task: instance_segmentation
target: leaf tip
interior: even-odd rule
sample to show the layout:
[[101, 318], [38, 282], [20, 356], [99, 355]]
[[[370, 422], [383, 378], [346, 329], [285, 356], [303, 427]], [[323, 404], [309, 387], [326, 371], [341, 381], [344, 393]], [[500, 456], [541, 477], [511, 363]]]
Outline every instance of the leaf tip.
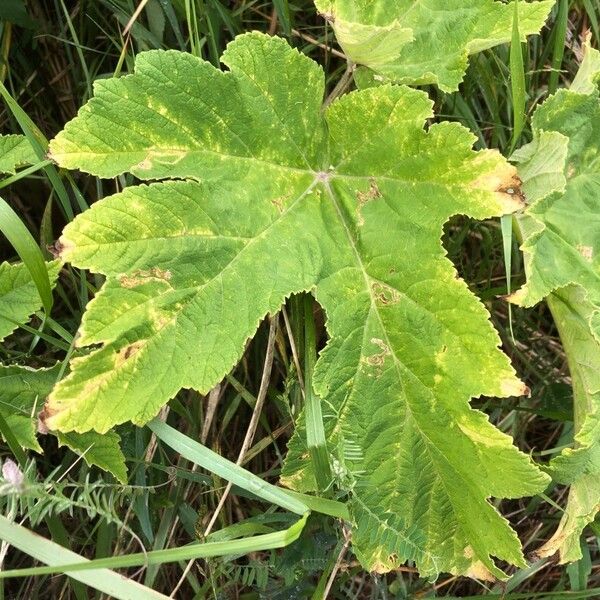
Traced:
[[48, 420], [52, 418], [56, 412], [56, 411], [48, 406], [48, 401], [47, 401], [43, 408], [38, 414], [37, 423], [37, 432], [42, 435], [48, 434], [53, 428], [48, 425]]
[[66, 261], [66, 256], [70, 251], [74, 249], [75, 244], [63, 235], [51, 246], [50, 246], [49, 250], [53, 257], [62, 261]]
[[485, 582], [494, 583], [498, 581], [498, 579], [481, 561], [477, 561], [470, 566], [468, 570], [464, 574], [465, 576], [476, 580]]
[[501, 381], [500, 386], [501, 392], [504, 397], [518, 397], [525, 396], [530, 397], [531, 391], [528, 386], [518, 379], [510, 377], [512, 378], [507, 378]]
[[[522, 181], [518, 175], [516, 167], [507, 162], [498, 155], [498, 161], [493, 169], [484, 173], [474, 181], [473, 187], [493, 193], [499, 203], [502, 214], [510, 214], [522, 209], [526, 206], [525, 196], [522, 191]], [[489, 152], [485, 156], [489, 158]]]
[[511, 304], [519, 306], [523, 306], [524, 299], [526, 294], [525, 292], [525, 288], [522, 288], [512, 293], [504, 296], [502, 298]]

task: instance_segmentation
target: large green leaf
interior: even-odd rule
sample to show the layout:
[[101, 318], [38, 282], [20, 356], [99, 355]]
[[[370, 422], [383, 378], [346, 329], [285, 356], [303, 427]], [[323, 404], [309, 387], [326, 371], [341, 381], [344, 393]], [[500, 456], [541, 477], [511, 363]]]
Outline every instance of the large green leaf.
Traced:
[[567, 507], [556, 534], [539, 552], [548, 556], [559, 550], [562, 563], [581, 558], [579, 538], [584, 527], [594, 519], [600, 504], [600, 96], [596, 82], [600, 74], [600, 53], [588, 46], [579, 73], [569, 90], [560, 90], [536, 110], [533, 119], [534, 141], [515, 154], [530, 206], [518, 220], [523, 234], [527, 284], [511, 298], [523, 306], [531, 306], [546, 297], [555, 320], [568, 360], [574, 390], [575, 439], [573, 448], [568, 448], [550, 463], [551, 474], [560, 483], [571, 484]]
[[[20, 445], [26, 448], [41, 452], [42, 450], [37, 439], [37, 416], [43, 406], [44, 402], [60, 375], [61, 367], [60, 363], [50, 368], [37, 370], [17, 365], [10, 366], [0, 365], [0, 412], [7, 422]], [[114, 474], [123, 483], [127, 483], [127, 474], [124, 457], [120, 449], [120, 437], [113, 432], [102, 435], [92, 431], [83, 434], [73, 433], [57, 433], [59, 444], [67, 446], [78, 454], [82, 455], [89, 465], [95, 465]]]
[[[384, 570], [412, 558], [427, 575], [443, 570], [483, 577], [502, 574], [490, 556], [523, 566], [518, 537], [487, 499], [530, 495], [544, 488], [547, 478], [480, 412], [469, 408], [469, 399], [478, 395], [511, 396], [524, 391], [500, 345], [485, 308], [459, 279], [440, 242], [444, 222], [458, 212], [480, 219], [515, 211], [520, 205], [514, 169], [495, 151], [473, 152], [474, 136], [458, 124], [442, 123], [423, 130], [433, 105], [423, 92], [389, 85], [349, 94], [322, 111], [323, 70], [279, 39], [255, 33], [238, 36], [222, 57], [227, 73], [184, 53], [153, 51], [137, 56], [135, 75], [95, 83], [95, 96], [51, 143], [51, 156], [61, 165], [110, 178], [126, 171], [156, 184], [133, 187], [101, 201], [66, 227], [60, 242], [62, 259], [107, 276], [106, 284], [88, 307], [76, 342], [81, 346], [100, 345], [72, 363], [72, 373], [57, 386], [46, 404], [46, 423], [51, 429], [102, 432], [123, 420], [145, 423], [183, 386], [206, 393], [235, 365], [262, 318], [278, 309], [289, 294], [311, 290], [326, 312], [329, 341], [315, 369], [315, 389], [323, 400], [335, 481], [351, 494], [355, 549], [367, 568]], [[290, 472], [290, 464], [307, 464], [301, 442], [292, 445], [287, 481], [304, 490], [314, 486], [309, 467]]]
[[[26, 265], [22, 263], [10, 264], [6, 262], [0, 264], [0, 342], [21, 324], [26, 322], [33, 313], [41, 308], [42, 303], [36, 286]], [[50, 281], [50, 285], [54, 287], [60, 267], [58, 260], [47, 264]]]
[[[378, 79], [410, 84], [436, 84], [444, 91], [456, 91], [466, 71], [469, 55], [511, 41], [513, 6], [492, 0], [371, 0], [315, 0], [316, 8], [331, 22], [337, 38], [350, 61], [370, 67]], [[547, 0], [540, 2], [519, 2], [519, 27], [522, 36], [539, 33], [555, 0]]]
[[17, 168], [39, 162], [35, 152], [32, 146], [24, 135], [0, 135], [0, 173], [6, 173], [15, 174]]

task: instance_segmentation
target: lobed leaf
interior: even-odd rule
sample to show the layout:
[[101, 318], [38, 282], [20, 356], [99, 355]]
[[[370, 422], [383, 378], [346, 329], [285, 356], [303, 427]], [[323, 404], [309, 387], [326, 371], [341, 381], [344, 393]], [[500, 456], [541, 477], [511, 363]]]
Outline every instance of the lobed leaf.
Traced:
[[[350, 61], [367, 66], [378, 81], [391, 81], [409, 84], [436, 84], [444, 91], [456, 91], [468, 67], [468, 56], [511, 40], [512, 24], [514, 12], [513, 5], [491, 0], [396, 0], [392, 2], [384, 0], [315, 0], [316, 7], [332, 25], [338, 41]], [[524, 42], [526, 36], [539, 33], [555, 1], [545, 0], [538, 2], [520, 2], [518, 7], [520, 33]]]
[[530, 306], [546, 298], [556, 323], [568, 360], [574, 391], [575, 436], [573, 448], [566, 449], [550, 463], [550, 473], [559, 483], [571, 485], [566, 509], [557, 532], [540, 551], [540, 555], [560, 554], [561, 563], [581, 559], [580, 536], [585, 526], [593, 521], [600, 505], [600, 187], [600, 143], [600, 96], [597, 83], [600, 72], [600, 53], [588, 45], [583, 63], [570, 89], [557, 92], [537, 109], [533, 118], [534, 141], [514, 154], [531, 205], [518, 219], [523, 235], [527, 284], [510, 298], [521, 306]]
[[[236, 38], [223, 55], [226, 73], [185, 53], [154, 51], [138, 55], [134, 75], [95, 83], [95, 96], [50, 144], [50, 153], [59, 164], [109, 178], [128, 171], [143, 180], [163, 180], [130, 188], [99, 202], [66, 227], [60, 241], [62, 259], [107, 276], [106, 283], [87, 308], [77, 340], [78, 346], [99, 346], [72, 362], [71, 372], [53, 391], [44, 410], [48, 427], [62, 431], [105, 431], [120, 422], [146, 423], [182, 386], [206, 393], [235, 365], [262, 318], [278, 309], [290, 294], [311, 290], [326, 312], [329, 341], [314, 370], [315, 390], [322, 399], [335, 482], [350, 494], [355, 549], [366, 568], [385, 571], [411, 558], [425, 575], [445, 570], [480, 577], [503, 576], [491, 556], [519, 565], [524, 563], [517, 536], [487, 499], [530, 495], [544, 488], [548, 479], [480, 412], [470, 408], [469, 399], [480, 395], [509, 396], [526, 392], [503, 353], [485, 308], [458, 277], [440, 242], [444, 222], [457, 213], [482, 219], [515, 211], [521, 206], [515, 170], [495, 151], [473, 152], [474, 137], [458, 124], [442, 123], [423, 130], [433, 105], [423, 92], [388, 85], [349, 94], [322, 111], [324, 80], [322, 69], [278, 39], [253, 32]], [[300, 428], [290, 446], [284, 481], [300, 491], [315, 487]]]

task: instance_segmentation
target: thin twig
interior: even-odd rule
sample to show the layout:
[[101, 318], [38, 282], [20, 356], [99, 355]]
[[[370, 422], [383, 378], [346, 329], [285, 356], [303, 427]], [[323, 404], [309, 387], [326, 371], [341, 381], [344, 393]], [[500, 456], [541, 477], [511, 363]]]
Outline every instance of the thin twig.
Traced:
[[203, 445], [206, 443], [210, 429], [217, 407], [221, 394], [222, 387], [220, 383], [209, 392], [205, 418], [203, 424], [200, 440]]
[[286, 306], [282, 307], [282, 312], [285, 326], [291, 349], [293, 359], [299, 383], [302, 393], [304, 398], [304, 384], [303, 377], [298, 354], [290, 323], [285, 307]]
[[[236, 462], [238, 466], [242, 464], [246, 455], [252, 444], [266, 397], [271, 376], [274, 353], [275, 341], [278, 322], [278, 312], [276, 316], [271, 317], [267, 347], [259, 391], [250, 422], [239, 453]], [[232, 487], [232, 483], [229, 481], [223, 493], [208, 525], [204, 533], [204, 538], [209, 535], [223, 507]], [[190, 560], [177, 584], [168, 597], [173, 598], [185, 580], [194, 563], [194, 560]]]
[[350, 542], [350, 536], [345, 534], [345, 541], [336, 560], [336, 562], [330, 574], [326, 585], [324, 591], [323, 595], [323, 599], [326, 600], [330, 592], [338, 572], [340, 568], [349, 546]]
[[[292, 36], [293, 35], [300, 38], [326, 51], [342, 59], [346, 60], [346, 55], [342, 52], [326, 44], [321, 42], [317, 39], [296, 29], [291, 29]], [[255, 7], [251, 7], [251, 11], [269, 21], [270, 16]]]
[[123, 36], [127, 36], [147, 3], [150, 0], [141, 0], [138, 6], [135, 10], [125, 27], [123, 32]]

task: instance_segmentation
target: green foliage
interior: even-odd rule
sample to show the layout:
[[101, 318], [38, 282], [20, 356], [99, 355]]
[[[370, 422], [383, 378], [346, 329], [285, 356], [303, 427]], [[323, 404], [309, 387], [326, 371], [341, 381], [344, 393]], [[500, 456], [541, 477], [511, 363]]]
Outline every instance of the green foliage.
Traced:
[[19, 167], [35, 164], [38, 160], [35, 151], [25, 136], [21, 135], [0, 135], [0, 173], [7, 173], [14, 174]]
[[[511, 40], [514, 7], [494, 0], [438, 0], [426, 2], [422, 0], [398, 0], [391, 3], [385, 0], [314, 0], [317, 8], [333, 26], [337, 39], [350, 61], [369, 67], [377, 80], [413, 84], [436, 83], [443, 91], [455, 91], [462, 80], [468, 65], [468, 56]], [[519, 2], [519, 27], [522, 41], [527, 35], [539, 33], [555, 0], [545, 0], [540, 2]], [[368, 78], [367, 74], [361, 73], [359, 81]]]
[[[62, 365], [58, 364], [51, 368], [36, 370], [19, 366], [0, 366], [0, 412], [7, 422], [20, 445], [38, 452], [43, 452], [36, 436], [38, 416], [44, 402], [60, 375]], [[114, 431], [101, 435], [92, 431], [83, 434], [73, 433], [56, 433], [59, 445], [66, 446], [83, 457], [88, 465], [95, 465], [113, 474], [122, 483], [127, 483], [127, 471], [125, 465], [125, 459], [120, 448], [120, 437]]]
[[[329, 341], [315, 368], [314, 386], [324, 405], [324, 418], [336, 485], [350, 495], [355, 549], [367, 569], [385, 571], [411, 558], [425, 575], [448, 571], [485, 578], [504, 576], [491, 557], [524, 566], [518, 538], [487, 498], [514, 498], [542, 491], [548, 479], [480, 412], [469, 408], [469, 400], [482, 394], [503, 397], [524, 393], [490, 323], [487, 311], [457, 276], [440, 243], [442, 228], [451, 215], [464, 214], [481, 219], [518, 210], [515, 171], [496, 151], [473, 152], [474, 136], [457, 124], [443, 123], [422, 129], [433, 108], [425, 94], [405, 87], [383, 86], [349, 94], [322, 111], [324, 80], [321, 68], [279, 39], [255, 33], [238, 36], [221, 58], [230, 71], [224, 73], [190, 55], [171, 51], [139, 54], [134, 75], [95, 83], [95, 96], [50, 144], [51, 155], [62, 167], [77, 168], [105, 178], [128, 172], [144, 180], [164, 180], [131, 188], [99, 202], [66, 227], [60, 241], [62, 260], [107, 276], [105, 285], [88, 306], [77, 339], [77, 346], [101, 345], [71, 363], [71, 373], [57, 385], [46, 406], [46, 425], [59, 431], [105, 431], [120, 422], [146, 423], [182, 386], [206, 393], [234, 366], [262, 317], [277, 310], [291, 293], [312, 291], [326, 313]], [[292, 444], [284, 481], [299, 490], [314, 490], [315, 482], [301, 433]]]
[[[4, 339], [20, 325], [28, 320], [33, 313], [41, 308], [42, 303], [35, 284], [27, 267], [22, 263], [10, 264], [6, 262], [0, 264], [0, 341]], [[58, 260], [47, 264], [51, 285], [55, 284], [60, 266]]]
[[[24, 366], [12, 365], [0, 365], [0, 413], [6, 421], [17, 441], [23, 447], [42, 453], [42, 449], [36, 437], [37, 427], [37, 415], [42, 409], [46, 398], [51, 391], [62, 371], [61, 364], [49, 368], [36, 370]], [[28, 320], [31, 314], [40, 308], [41, 301], [34, 283], [29, 272], [23, 263], [14, 264], [2, 263], [0, 267], [0, 339], [3, 339]], [[70, 433], [56, 433], [59, 443], [82, 455], [89, 465], [95, 465], [112, 473], [124, 484], [128, 480], [124, 457], [119, 446], [120, 438], [114, 431], [102, 436], [93, 431], [84, 434]], [[48, 271], [53, 286], [56, 281], [60, 267], [58, 260], [48, 264]]]
[[41, 411], [45, 399], [57, 380], [60, 370], [60, 364], [51, 368], [34, 370], [27, 367], [0, 365], [0, 410], [21, 446], [39, 452], [43, 452], [36, 437], [37, 425], [37, 413]]
[[599, 222], [600, 208], [600, 95], [597, 84], [600, 73], [600, 53], [588, 45], [580, 70], [569, 90], [560, 90], [537, 109], [533, 117], [534, 140], [515, 154], [530, 206], [518, 220], [524, 237], [523, 247], [528, 284], [512, 296], [521, 306], [531, 306], [546, 297], [552, 312], [566, 352], [573, 384], [575, 437], [573, 447], [566, 449], [550, 463], [550, 472], [557, 481], [571, 486], [566, 510], [556, 535], [540, 550], [540, 555], [550, 555], [559, 550], [562, 563], [581, 558], [580, 536], [583, 528], [593, 520], [599, 508], [600, 496], [600, 230]]

